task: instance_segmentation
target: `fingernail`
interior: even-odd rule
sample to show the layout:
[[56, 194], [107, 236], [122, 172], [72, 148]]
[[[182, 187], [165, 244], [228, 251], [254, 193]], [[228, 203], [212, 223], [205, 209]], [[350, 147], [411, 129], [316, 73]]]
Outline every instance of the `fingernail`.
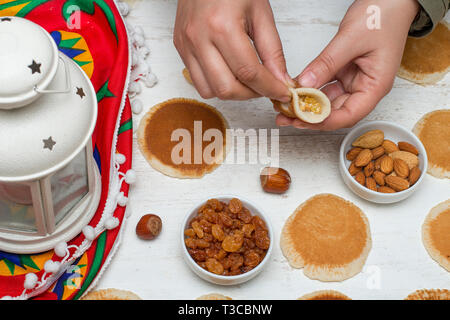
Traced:
[[301, 87], [307, 87], [314, 88], [317, 82], [317, 78], [315, 75], [312, 71], [308, 71], [299, 78], [299, 83]]
[[296, 85], [295, 81], [292, 79], [290, 75], [286, 72], [285, 75], [285, 79], [288, 85], [288, 86], [293, 87], [297, 86]]

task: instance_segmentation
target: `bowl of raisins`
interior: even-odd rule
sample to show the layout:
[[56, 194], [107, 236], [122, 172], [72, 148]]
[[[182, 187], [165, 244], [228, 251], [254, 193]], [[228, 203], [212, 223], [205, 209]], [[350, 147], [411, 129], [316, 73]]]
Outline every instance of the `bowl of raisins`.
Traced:
[[215, 284], [226, 285], [235, 285], [248, 281], [261, 272], [269, 259], [273, 246], [273, 231], [270, 223], [260, 208], [247, 200], [230, 195], [213, 197], [202, 201], [189, 212], [182, 225], [181, 240], [184, 259], [195, 274], [203, 279]]

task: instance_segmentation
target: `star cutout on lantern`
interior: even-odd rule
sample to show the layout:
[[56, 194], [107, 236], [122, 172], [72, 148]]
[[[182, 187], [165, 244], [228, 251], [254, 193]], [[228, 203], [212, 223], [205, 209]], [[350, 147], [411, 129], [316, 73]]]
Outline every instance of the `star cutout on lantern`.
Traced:
[[80, 97], [82, 100], [85, 95], [83, 88], [81, 88], [77, 87], [77, 91], [76, 94], [80, 96]]
[[41, 73], [40, 66], [41, 68], [41, 63], [37, 63], [34, 59], [32, 63], [32, 64], [27, 67], [30, 68], [32, 72], [32, 74], [37, 73]]
[[11, 18], [5, 17], [6, 18], [1, 18], [0, 20], [1, 22], [6, 21], [10, 22], [11, 20]]
[[44, 144], [44, 149], [49, 149], [51, 152], [53, 148], [56, 143], [55, 140], [54, 142], [51, 136], [47, 139], [44, 139], [42, 140]]

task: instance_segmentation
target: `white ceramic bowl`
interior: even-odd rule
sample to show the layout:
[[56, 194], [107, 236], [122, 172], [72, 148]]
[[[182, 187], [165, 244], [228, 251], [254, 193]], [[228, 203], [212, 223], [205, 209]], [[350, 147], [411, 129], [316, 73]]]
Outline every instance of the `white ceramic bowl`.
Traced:
[[[193, 272], [203, 279], [212, 283], [222, 285], [235, 285], [243, 283], [253, 278], [261, 272], [269, 260], [272, 252], [274, 240], [272, 226], [266, 215], [262, 211], [262, 210], [253, 203], [248, 200], [236, 195], [221, 195], [217, 196], [212, 196], [205, 199], [192, 208], [186, 216], [182, 224], [181, 235], [181, 243], [183, 256], [186, 262]], [[197, 213], [199, 208], [206, 203], [207, 200], [214, 198], [227, 203], [233, 198], [237, 198], [240, 199], [244, 206], [250, 211], [252, 215], [256, 215], [263, 219], [268, 229], [270, 241], [270, 245], [264, 258], [258, 266], [246, 273], [234, 276], [227, 276], [217, 275], [204, 269], [197, 264], [190, 255], [185, 245], [185, 239], [184, 232], [187, 228], [190, 221]]]
[[[409, 130], [395, 123], [383, 121], [372, 121], [357, 126], [348, 133], [341, 144], [339, 156], [339, 167], [342, 178], [348, 187], [357, 195], [369, 201], [377, 203], [392, 203], [400, 201], [408, 197], [418, 189], [426, 173], [428, 164], [426, 151], [420, 140]], [[383, 131], [386, 139], [391, 140], [396, 143], [403, 141], [409, 142], [417, 148], [419, 152], [419, 167], [422, 173], [421, 177], [418, 180], [413, 186], [403, 191], [394, 193], [381, 193], [373, 191], [359, 184], [348, 172], [348, 168], [351, 162], [346, 159], [346, 154], [351, 148], [352, 142], [361, 135], [368, 131], [378, 129]]]

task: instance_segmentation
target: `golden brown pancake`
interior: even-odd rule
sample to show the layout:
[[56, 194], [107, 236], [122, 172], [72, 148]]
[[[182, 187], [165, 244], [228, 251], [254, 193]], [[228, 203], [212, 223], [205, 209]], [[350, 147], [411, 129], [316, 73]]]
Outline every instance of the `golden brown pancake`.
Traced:
[[275, 100], [271, 100], [275, 111], [279, 112], [290, 118], [297, 118], [308, 123], [318, 123], [322, 122], [330, 115], [331, 109], [331, 104], [327, 96], [320, 90], [312, 88], [301, 88], [297, 83], [295, 88], [290, 87], [289, 89], [291, 93], [292, 99], [290, 103], [284, 103]]
[[80, 299], [82, 300], [142, 300], [141, 298], [132, 292], [129, 291], [110, 288], [111, 289], [103, 289], [95, 291], [90, 292], [85, 295]]
[[443, 202], [432, 208], [426, 218], [422, 227], [422, 238], [424, 245], [430, 256], [444, 268], [448, 271], [450, 271], [450, 199]]
[[197, 298], [196, 300], [231, 300], [233, 299], [227, 296], [223, 296], [225, 295], [214, 293], [210, 293], [212, 294], [203, 295]]
[[191, 77], [190, 74], [189, 70], [186, 68], [184, 68], [182, 72], [183, 75], [185, 79], [189, 84], [193, 85], [193, 82]]
[[428, 162], [428, 167], [427, 172], [432, 175], [438, 178], [450, 178], [450, 109], [445, 109], [441, 110], [438, 110], [425, 114], [416, 124], [413, 131], [423, 144], [427, 152]]
[[421, 289], [423, 290], [418, 290], [408, 295], [405, 299], [406, 300], [450, 300], [450, 291], [446, 289]]
[[445, 22], [440, 22], [430, 34], [422, 38], [408, 38], [405, 47], [398, 76], [407, 80], [420, 84], [433, 84], [441, 80], [450, 69], [450, 31], [449, 24]]
[[[228, 126], [226, 121], [216, 109], [204, 103], [192, 99], [178, 98], [166, 101], [155, 106], [142, 118], [138, 130], [138, 142], [141, 152], [152, 167], [166, 175], [178, 178], [200, 178], [215, 169], [223, 162], [226, 152], [226, 130]], [[172, 141], [173, 132], [180, 132], [179, 128], [189, 136], [174, 136], [174, 141]], [[205, 132], [215, 132], [209, 142], [204, 139]], [[198, 120], [201, 127], [197, 126], [198, 135], [194, 133], [195, 124]], [[209, 160], [204, 155], [212, 156]], [[179, 146], [185, 146], [184, 150]], [[212, 147], [216, 144], [217, 148]]]
[[304, 273], [308, 278], [324, 281], [340, 281], [350, 278], [361, 271], [371, 248], [371, 239], [369, 223], [363, 212], [351, 202], [331, 194], [319, 194], [309, 199], [298, 207], [288, 219], [283, 228], [281, 238], [281, 248], [290, 265], [295, 268], [303, 268]]
[[302, 297], [298, 298], [298, 300], [352, 300], [349, 297], [337, 291], [333, 290], [319, 290], [321, 291], [316, 291], [302, 296]]

